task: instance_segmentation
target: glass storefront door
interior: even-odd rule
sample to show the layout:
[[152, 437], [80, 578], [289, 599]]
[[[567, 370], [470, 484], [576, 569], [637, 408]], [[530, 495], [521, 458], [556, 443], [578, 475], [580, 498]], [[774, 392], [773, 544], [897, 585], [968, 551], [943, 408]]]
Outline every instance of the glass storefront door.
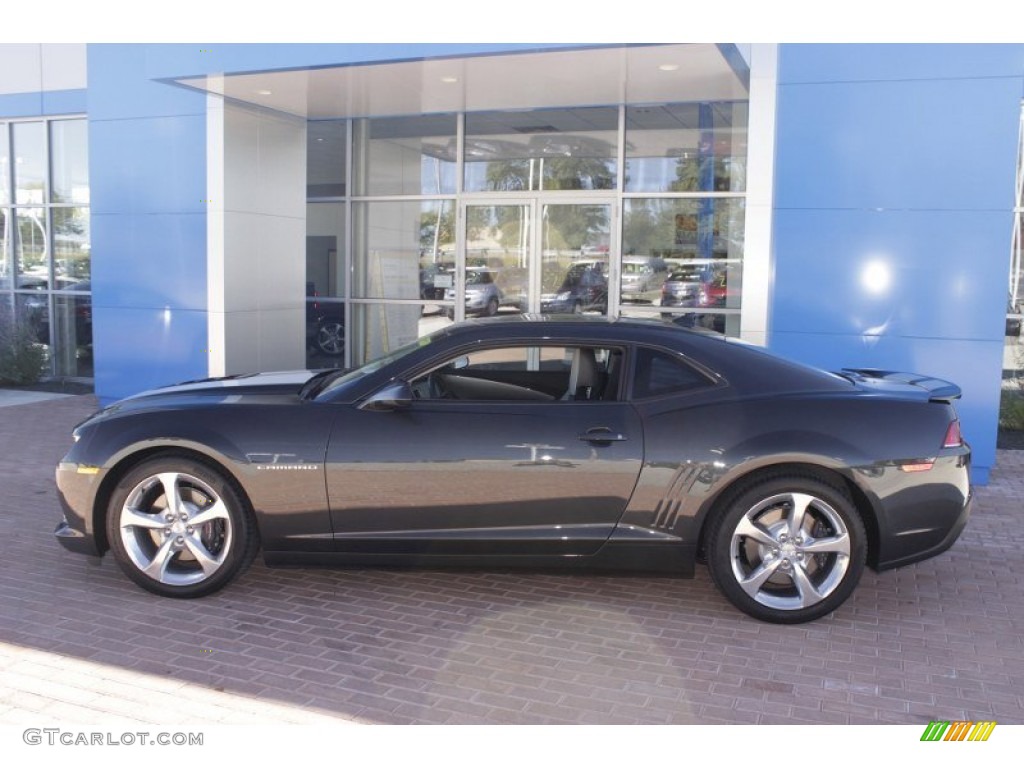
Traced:
[[610, 267], [614, 257], [614, 204], [608, 199], [566, 200], [561, 194], [526, 198], [464, 202], [462, 219], [464, 234], [460, 282], [451, 288], [451, 299], [462, 289], [466, 299], [461, 316], [487, 316], [500, 312], [587, 313], [608, 314]]

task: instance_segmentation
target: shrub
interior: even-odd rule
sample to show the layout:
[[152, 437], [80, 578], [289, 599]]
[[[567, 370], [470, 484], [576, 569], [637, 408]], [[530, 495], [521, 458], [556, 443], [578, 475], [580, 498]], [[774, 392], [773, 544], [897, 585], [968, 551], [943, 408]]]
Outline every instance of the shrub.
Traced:
[[999, 428], [1006, 430], [1024, 431], [1024, 345], [1018, 346], [1015, 351], [1016, 363], [1016, 374], [1008, 382], [1010, 386], [1004, 386], [1001, 393], [999, 416]]
[[1004, 390], [1001, 397], [999, 416], [999, 424], [1000, 428], [1009, 430], [1024, 431], [1024, 395], [1020, 391]]
[[41, 378], [45, 371], [47, 363], [47, 353], [45, 347], [38, 343], [36, 332], [28, 324], [16, 321], [8, 312], [0, 312], [0, 384], [22, 385], [35, 383]]

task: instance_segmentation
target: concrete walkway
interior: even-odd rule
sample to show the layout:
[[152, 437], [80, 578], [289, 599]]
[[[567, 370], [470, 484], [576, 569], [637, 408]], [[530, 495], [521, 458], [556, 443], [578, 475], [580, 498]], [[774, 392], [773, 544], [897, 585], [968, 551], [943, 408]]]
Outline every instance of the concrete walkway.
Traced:
[[42, 402], [49, 400], [65, 398], [73, 395], [67, 394], [15, 389], [0, 389], [0, 407], [20, 405]]

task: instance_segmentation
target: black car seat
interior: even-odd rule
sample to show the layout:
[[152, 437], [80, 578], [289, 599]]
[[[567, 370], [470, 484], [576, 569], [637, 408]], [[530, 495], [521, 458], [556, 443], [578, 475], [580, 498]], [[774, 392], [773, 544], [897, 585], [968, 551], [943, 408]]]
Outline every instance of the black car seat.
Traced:
[[602, 401], [611, 402], [616, 401], [618, 398], [623, 356], [622, 352], [618, 350], [611, 350], [607, 371], [607, 378], [605, 386], [600, 398]]

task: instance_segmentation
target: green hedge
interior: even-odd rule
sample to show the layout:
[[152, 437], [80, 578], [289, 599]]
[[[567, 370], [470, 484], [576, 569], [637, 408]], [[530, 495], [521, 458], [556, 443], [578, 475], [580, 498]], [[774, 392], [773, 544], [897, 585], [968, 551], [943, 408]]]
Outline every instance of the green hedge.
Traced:
[[47, 353], [45, 347], [38, 343], [35, 331], [26, 324], [15, 321], [8, 312], [0, 312], [0, 385], [25, 385], [35, 383], [43, 376], [47, 366]]

